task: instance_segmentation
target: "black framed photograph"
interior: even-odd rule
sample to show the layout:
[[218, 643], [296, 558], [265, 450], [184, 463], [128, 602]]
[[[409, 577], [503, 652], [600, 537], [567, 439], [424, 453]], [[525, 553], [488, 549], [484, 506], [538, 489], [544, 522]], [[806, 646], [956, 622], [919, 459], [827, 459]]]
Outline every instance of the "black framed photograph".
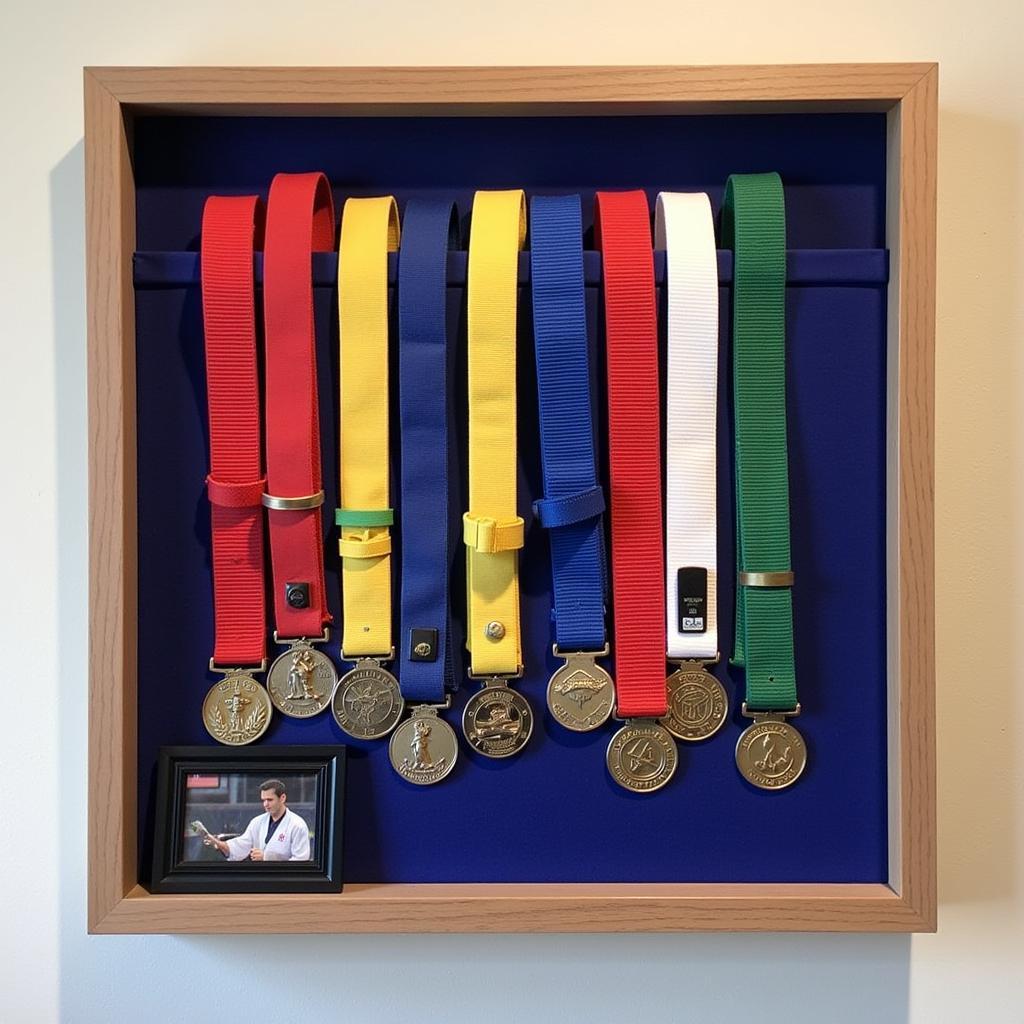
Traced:
[[227, 748], [179, 746], [160, 748], [157, 778], [156, 814], [150, 887], [154, 893], [268, 893], [341, 892], [344, 810], [345, 746], [286, 746], [267, 748]]

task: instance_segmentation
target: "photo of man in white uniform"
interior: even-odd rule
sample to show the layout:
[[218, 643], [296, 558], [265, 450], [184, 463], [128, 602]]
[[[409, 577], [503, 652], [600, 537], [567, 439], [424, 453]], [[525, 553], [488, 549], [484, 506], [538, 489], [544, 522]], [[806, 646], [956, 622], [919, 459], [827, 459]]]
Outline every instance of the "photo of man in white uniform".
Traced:
[[227, 860], [278, 861], [310, 861], [310, 835], [308, 826], [302, 817], [287, 808], [287, 795], [284, 783], [277, 779], [268, 779], [260, 785], [260, 797], [265, 813], [255, 816], [241, 835], [224, 841], [208, 833], [203, 840], [204, 845], [215, 847]]

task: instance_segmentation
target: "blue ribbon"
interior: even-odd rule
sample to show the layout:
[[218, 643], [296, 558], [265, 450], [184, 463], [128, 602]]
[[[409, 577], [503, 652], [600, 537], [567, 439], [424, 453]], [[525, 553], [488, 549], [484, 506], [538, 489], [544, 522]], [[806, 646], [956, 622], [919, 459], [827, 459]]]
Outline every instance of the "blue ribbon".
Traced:
[[550, 530], [556, 644], [561, 651], [598, 651], [606, 643], [605, 614], [606, 575], [602, 515], [605, 509], [604, 495], [597, 479], [592, 384], [585, 313], [581, 205], [579, 195], [532, 197], [530, 219], [532, 296], [545, 498], [534, 503], [534, 512], [542, 526]]
[[[452, 202], [410, 199], [404, 211], [398, 273], [399, 301], [399, 363], [401, 446], [401, 547], [402, 553], [400, 683], [403, 696], [410, 701], [441, 703], [458, 686], [455, 660], [458, 647], [453, 641], [449, 589], [454, 553], [459, 550], [452, 523], [462, 526], [460, 518], [451, 514], [450, 488], [456, 479], [456, 451], [452, 426], [451, 353], [448, 336], [447, 299], [447, 253], [459, 245], [457, 211]], [[429, 654], [415, 652], [417, 638], [433, 648]]]

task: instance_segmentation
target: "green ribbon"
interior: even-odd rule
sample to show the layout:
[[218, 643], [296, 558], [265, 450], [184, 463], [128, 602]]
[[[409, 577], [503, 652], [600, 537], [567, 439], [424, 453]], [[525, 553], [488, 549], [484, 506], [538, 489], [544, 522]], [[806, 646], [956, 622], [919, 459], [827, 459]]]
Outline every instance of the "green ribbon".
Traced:
[[[722, 216], [723, 244], [734, 251], [733, 320], [734, 392], [737, 527], [737, 565], [740, 572], [787, 572], [791, 570], [785, 379], [785, 210], [782, 183], [778, 173], [730, 175], [726, 187]], [[750, 710], [793, 711], [797, 705], [793, 633], [792, 592], [789, 586], [763, 587], [738, 584], [734, 662], [746, 670], [746, 703]]]
[[361, 510], [349, 509], [335, 509], [335, 525], [344, 527], [359, 528], [366, 528], [392, 526], [394, 517], [392, 509]]

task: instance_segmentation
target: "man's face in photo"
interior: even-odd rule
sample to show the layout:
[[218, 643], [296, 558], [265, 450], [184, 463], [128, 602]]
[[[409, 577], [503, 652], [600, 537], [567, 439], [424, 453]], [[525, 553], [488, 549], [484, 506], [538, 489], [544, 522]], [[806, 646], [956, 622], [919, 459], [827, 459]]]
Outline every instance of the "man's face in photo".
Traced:
[[278, 796], [273, 789], [261, 791], [260, 796], [264, 810], [270, 813], [272, 819], [277, 819], [285, 810], [286, 795]]

